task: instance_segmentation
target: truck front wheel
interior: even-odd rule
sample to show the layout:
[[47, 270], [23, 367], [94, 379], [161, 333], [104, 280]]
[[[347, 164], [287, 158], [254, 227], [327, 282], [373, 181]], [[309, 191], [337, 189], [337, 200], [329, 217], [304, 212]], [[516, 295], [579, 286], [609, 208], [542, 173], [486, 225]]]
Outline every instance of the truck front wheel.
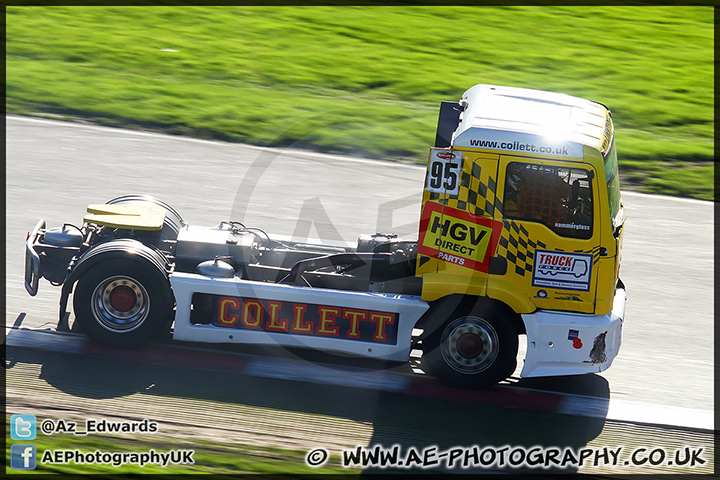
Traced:
[[173, 307], [173, 300], [168, 281], [163, 272], [144, 262], [128, 259], [112, 259], [99, 263], [84, 273], [78, 282], [73, 301], [75, 316], [81, 330], [95, 341], [103, 345], [115, 348], [136, 348], [150, 341], [170, 319]]
[[442, 382], [455, 387], [464, 388], [485, 388], [500, 382], [512, 374], [515, 368], [518, 348], [518, 336], [511, 321], [503, 316], [501, 312], [480, 304], [468, 311], [459, 309], [454, 312], [445, 323], [429, 335], [423, 342], [423, 353], [422, 362], [425, 367]]

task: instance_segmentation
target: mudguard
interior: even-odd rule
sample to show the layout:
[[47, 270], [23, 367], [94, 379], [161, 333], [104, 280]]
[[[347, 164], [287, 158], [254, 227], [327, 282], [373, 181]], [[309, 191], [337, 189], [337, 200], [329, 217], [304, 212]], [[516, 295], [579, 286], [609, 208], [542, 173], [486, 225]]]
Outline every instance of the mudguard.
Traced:
[[125, 238], [112, 240], [97, 245], [85, 252], [71, 267], [71, 271], [63, 284], [60, 300], [59, 319], [59, 324], [62, 324], [67, 313], [67, 302], [74, 285], [84, 272], [103, 261], [119, 258], [138, 259], [148, 262], [150, 266], [156, 268], [167, 276], [170, 270], [170, 266], [165, 256], [155, 247], [132, 239]]

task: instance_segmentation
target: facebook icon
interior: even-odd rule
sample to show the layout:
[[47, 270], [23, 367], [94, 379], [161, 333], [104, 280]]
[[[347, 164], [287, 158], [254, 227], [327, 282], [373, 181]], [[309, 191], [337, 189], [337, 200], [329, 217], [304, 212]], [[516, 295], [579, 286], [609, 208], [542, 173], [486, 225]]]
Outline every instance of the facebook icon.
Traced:
[[11, 452], [10, 465], [13, 470], [34, 470], [36, 467], [36, 446], [33, 444], [15, 444], [11, 446]]

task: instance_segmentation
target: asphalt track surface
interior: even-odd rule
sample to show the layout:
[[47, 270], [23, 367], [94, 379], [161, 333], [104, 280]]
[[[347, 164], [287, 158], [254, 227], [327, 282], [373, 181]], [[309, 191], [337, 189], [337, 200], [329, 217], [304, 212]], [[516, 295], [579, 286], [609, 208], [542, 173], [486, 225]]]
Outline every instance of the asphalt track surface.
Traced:
[[[38, 296], [29, 298], [23, 287], [24, 239], [40, 217], [53, 227], [66, 222], [80, 224], [87, 204], [103, 202], [120, 194], [139, 193], [154, 195], [172, 205], [192, 225], [214, 225], [223, 220], [234, 220], [275, 233], [301, 238], [316, 237], [353, 243], [360, 234], [381, 231], [416, 236], [424, 169], [417, 166], [341, 157], [289, 149], [278, 150], [65, 122], [7, 116], [6, 215], [6, 324], [36, 329], [55, 328], [59, 290], [42, 279]], [[713, 203], [709, 202], [623, 192], [627, 215], [621, 275], [629, 291], [622, 349], [610, 370], [597, 375], [514, 381], [515, 387], [604, 397], [625, 410], [616, 416], [658, 423], [712, 427], [713, 393]]]

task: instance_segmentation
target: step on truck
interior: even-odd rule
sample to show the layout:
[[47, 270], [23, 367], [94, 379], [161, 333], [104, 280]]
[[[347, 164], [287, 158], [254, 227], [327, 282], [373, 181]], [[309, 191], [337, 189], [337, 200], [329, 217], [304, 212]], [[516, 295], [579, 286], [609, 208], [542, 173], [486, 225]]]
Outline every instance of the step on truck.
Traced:
[[360, 235], [356, 245], [333, 245], [323, 241], [297, 242], [230, 219], [210, 227], [188, 225], [174, 208], [151, 196], [129, 195], [89, 206], [81, 227], [69, 224], [49, 229], [41, 219], [27, 238], [25, 285], [31, 296], [37, 294], [40, 277], [60, 286], [60, 321], [65, 320], [71, 294], [76, 328], [103, 346], [127, 349], [141, 347], [168, 328], [177, 341], [277, 345], [343, 353], [351, 357], [371, 357], [390, 362], [408, 362], [412, 350], [421, 350], [421, 367], [448, 385], [465, 388], [483, 388], [504, 380], [515, 372], [520, 336], [526, 339], [526, 352], [520, 377], [581, 374], [606, 370], [619, 352], [627, 291], [619, 277], [624, 219], [613, 124], [610, 112], [603, 104], [562, 94], [481, 84], [467, 90], [459, 102], [441, 102], [435, 145], [429, 151], [417, 238], [402, 238], [389, 232]]

